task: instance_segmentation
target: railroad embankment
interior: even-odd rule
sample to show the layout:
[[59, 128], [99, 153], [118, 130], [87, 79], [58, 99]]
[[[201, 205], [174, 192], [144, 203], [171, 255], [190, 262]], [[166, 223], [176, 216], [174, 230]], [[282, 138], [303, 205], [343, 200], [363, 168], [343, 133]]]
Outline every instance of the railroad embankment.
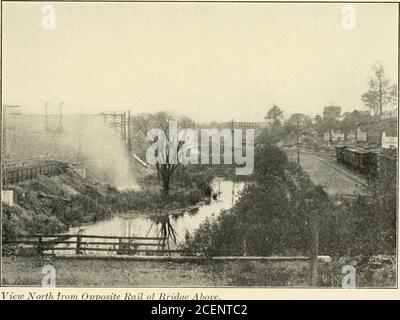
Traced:
[[171, 184], [170, 192], [168, 197], [163, 196], [160, 185], [155, 172], [149, 171], [144, 173], [135, 172], [137, 180], [136, 184], [127, 189], [120, 190], [108, 183], [106, 178], [99, 172], [70, 166], [60, 167], [56, 175], [50, 176], [40, 175], [31, 180], [22, 181], [16, 184], [9, 184], [6, 190], [12, 190], [14, 200], [12, 206], [2, 203], [3, 218], [2, 223], [4, 240], [12, 239], [15, 235], [34, 234], [50, 234], [66, 232], [69, 228], [110, 218], [115, 214], [121, 213], [164, 214], [186, 209], [204, 201], [208, 201], [212, 193], [210, 184], [215, 174], [212, 169], [193, 168], [189, 170], [177, 171], [176, 178]]
[[8, 185], [7, 189], [13, 191], [13, 206], [2, 203], [3, 225], [3, 238], [8, 239], [18, 234], [41, 233], [57, 233], [67, 231], [69, 227], [101, 220], [112, 216], [112, 199], [118, 196], [119, 191], [108, 184], [99, 183], [97, 178], [87, 171], [64, 167], [57, 175], [51, 176], [40, 175], [33, 179], [14, 184]]

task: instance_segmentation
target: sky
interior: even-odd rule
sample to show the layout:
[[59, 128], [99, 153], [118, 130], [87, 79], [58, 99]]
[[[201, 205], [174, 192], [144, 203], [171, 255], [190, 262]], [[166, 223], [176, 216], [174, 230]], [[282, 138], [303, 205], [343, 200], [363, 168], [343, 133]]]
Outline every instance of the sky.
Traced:
[[220, 121], [262, 121], [269, 108], [276, 103], [288, 115], [299, 112], [311, 115], [321, 114], [325, 105], [340, 105], [345, 112], [364, 108], [360, 97], [367, 89], [367, 82], [372, 73], [371, 68], [378, 60], [384, 65], [388, 78], [397, 82], [398, 14], [397, 4], [355, 4], [355, 29], [343, 29], [342, 24], [344, 4], [196, 3], [50, 3], [55, 9], [55, 29], [46, 30], [42, 26], [42, 6], [49, 3], [5, 2], [3, 6], [2, 33], [2, 74], [3, 104], [17, 104], [23, 106], [23, 113], [43, 113], [45, 103], [49, 101], [49, 110], [56, 110], [60, 102], [64, 102], [64, 113], [99, 113], [103, 111], [131, 109], [133, 113], [154, 112], [164, 110], [186, 115], [199, 122]]

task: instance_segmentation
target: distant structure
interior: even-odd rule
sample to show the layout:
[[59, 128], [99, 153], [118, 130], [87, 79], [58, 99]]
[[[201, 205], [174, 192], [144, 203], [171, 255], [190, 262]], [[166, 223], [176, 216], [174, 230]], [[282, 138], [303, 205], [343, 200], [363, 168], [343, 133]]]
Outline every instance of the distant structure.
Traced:
[[341, 113], [341, 107], [339, 106], [325, 106], [324, 108], [323, 115], [323, 119], [336, 119], [340, 117]]
[[49, 104], [50, 103], [46, 102], [45, 107], [45, 131], [57, 135], [62, 133], [63, 131], [62, 114], [62, 110], [64, 103], [62, 102], [60, 103], [59, 108], [58, 120], [55, 128], [49, 124], [49, 119], [48, 108]]
[[345, 135], [342, 133], [340, 131], [335, 133], [332, 129], [330, 132], [328, 132], [324, 133], [324, 141], [331, 141], [329, 142], [336, 141], [344, 141], [345, 139]]
[[398, 144], [398, 137], [396, 136], [390, 137], [392, 136], [386, 136], [385, 130], [384, 132], [383, 130], [381, 141], [381, 147], [384, 149], [397, 148]]
[[367, 138], [367, 132], [361, 131], [363, 130], [359, 127], [358, 126], [356, 133], [356, 140], [359, 141], [367, 142], [368, 141]]
[[388, 111], [384, 111], [382, 115], [381, 116], [382, 119], [395, 118], [397, 118], [398, 112], [398, 108], [395, 108], [395, 109]]
[[301, 122], [306, 119], [306, 115], [302, 113], [295, 113], [291, 115], [290, 120], [290, 121], [294, 123], [299, 122]]

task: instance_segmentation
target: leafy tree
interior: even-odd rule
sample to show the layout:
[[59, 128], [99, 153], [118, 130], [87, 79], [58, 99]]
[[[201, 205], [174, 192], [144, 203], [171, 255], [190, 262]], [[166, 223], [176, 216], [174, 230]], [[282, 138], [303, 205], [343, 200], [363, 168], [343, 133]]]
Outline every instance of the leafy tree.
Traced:
[[392, 83], [386, 78], [384, 68], [381, 64], [377, 64], [372, 68], [374, 73], [369, 82], [369, 90], [361, 96], [361, 99], [365, 105], [367, 107], [373, 111], [375, 115], [381, 116], [383, 113], [385, 108], [395, 105], [397, 102], [397, 85]]
[[254, 176], [257, 182], [263, 182], [271, 176], [275, 176], [277, 177], [284, 178], [284, 169], [287, 163], [287, 155], [276, 146], [268, 142], [264, 142], [266, 143], [258, 144], [255, 150], [254, 163]]
[[273, 105], [273, 106], [268, 112], [266, 117], [265, 118], [273, 127], [276, 126], [280, 126], [282, 122], [281, 121], [283, 117], [283, 112], [277, 105]]
[[330, 141], [332, 141], [331, 132], [334, 131], [338, 130], [340, 127], [340, 121], [334, 118], [327, 118], [323, 119], [319, 116], [317, 116], [315, 120], [316, 120], [315, 128], [316, 132], [317, 130], [318, 136], [323, 136], [327, 131], [330, 135]]
[[340, 128], [343, 133], [349, 133], [356, 130], [361, 124], [365, 124], [373, 120], [372, 116], [368, 114], [362, 113], [356, 110], [355, 110], [351, 113], [347, 113], [344, 118], [340, 123]]
[[316, 128], [311, 117], [303, 114], [301, 113], [296, 113], [291, 115], [289, 119], [284, 123], [285, 128], [286, 126], [287, 131], [294, 135], [297, 135], [297, 130], [299, 129], [300, 136], [301, 135], [314, 135], [315, 133]]

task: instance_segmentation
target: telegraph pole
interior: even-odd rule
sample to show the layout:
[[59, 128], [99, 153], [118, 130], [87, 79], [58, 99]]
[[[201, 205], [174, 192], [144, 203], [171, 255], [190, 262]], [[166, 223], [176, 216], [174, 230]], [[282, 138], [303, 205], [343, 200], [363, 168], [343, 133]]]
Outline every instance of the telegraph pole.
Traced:
[[130, 110], [128, 110], [128, 114], [127, 127], [127, 147], [129, 155], [130, 155], [132, 150], [131, 141], [131, 117]]
[[318, 267], [317, 269], [318, 261], [318, 251], [319, 243], [318, 220], [318, 214], [317, 210], [312, 210], [311, 215], [311, 230], [312, 234], [310, 255], [310, 273], [311, 271], [310, 278], [311, 286], [314, 287], [318, 286], [317, 285], [318, 275]]
[[127, 143], [126, 128], [126, 120], [127, 118], [126, 113], [127, 113], [126, 111], [121, 114], [121, 122], [120, 126], [121, 132], [121, 138], [125, 144]]
[[233, 180], [232, 185], [232, 208], [234, 207], [235, 201], [235, 183]]
[[61, 102], [59, 108], [59, 132], [62, 132], [63, 130], [62, 112], [63, 104], [65, 103]]
[[300, 161], [299, 146], [299, 121], [297, 121], [297, 161], [298, 165], [300, 165]]
[[[235, 143], [234, 138], [235, 140], [234, 133], [234, 119], [232, 119], [231, 126], [231, 134], [232, 138], [231, 142], [232, 146], [231, 145], [232, 153], [232, 158], [233, 160], [235, 149]], [[224, 142], [225, 144], [225, 140], [224, 138]]]
[[0, 133], [1, 135], [1, 186], [1, 191], [7, 183], [7, 175], [5, 159], [5, 151], [6, 147], [5, 134], [5, 129], [4, 131], [5, 123], [5, 110], [6, 108], [4, 104], [1, 109]]
[[81, 159], [81, 116], [79, 113], [78, 118], [79, 116], [78, 121], [78, 147], [77, 162], [79, 166]]
[[46, 102], [45, 107], [45, 129], [47, 132], [49, 128], [48, 123], [48, 102]]
[[[6, 159], [7, 155], [7, 130], [6, 123], [7, 108], [19, 108], [22, 106], [16, 105], [7, 105], [3, 104], [1, 108], [1, 114], [0, 112], [1, 122], [0, 128], [1, 142], [1, 176], [0, 180], [1, 190], [6, 186], [8, 182], [7, 175]], [[14, 144], [16, 143], [15, 138], [15, 127], [14, 130]], [[18, 115], [21, 113], [15, 112], [14, 115]]]

